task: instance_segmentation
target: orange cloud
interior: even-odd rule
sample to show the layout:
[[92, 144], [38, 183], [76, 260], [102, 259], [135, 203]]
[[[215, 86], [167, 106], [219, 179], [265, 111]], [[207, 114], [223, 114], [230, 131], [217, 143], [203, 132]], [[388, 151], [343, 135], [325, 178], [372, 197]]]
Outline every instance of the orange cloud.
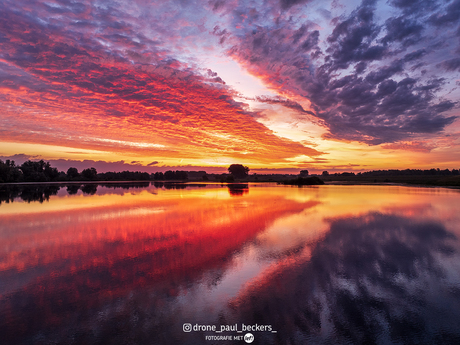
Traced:
[[113, 46], [130, 51], [124, 53], [120, 50], [107, 51], [98, 36], [78, 36], [69, 29], [62, 30], [35, 22], [17, 13], [9, 13], [9, 18], [0, 24], [7, 39], [0, 42], [2, 53], [0, 63], [6, 74], [0, 85], [0, 101], [5, 105], [2, 120], [5, 124], [1, 131], [3, 141], [32, 142], [146, 155], [161, 157], [192, 158], [228, 157], [239, 159], [251, 159], [267, 163], [278, 161], [301, 154], [315, 156], [321, 154], [316, 150], [278, 136], [257, 121], [246, 105], [233, 101], [233, 91], [214, 78], [198, 70], [185, 69], [178, 61], [165, 59], [163, 51], [152, 49], [139, 53], [150, 42], [145, 38], [136, 45], [125, 36], [111, 35]]

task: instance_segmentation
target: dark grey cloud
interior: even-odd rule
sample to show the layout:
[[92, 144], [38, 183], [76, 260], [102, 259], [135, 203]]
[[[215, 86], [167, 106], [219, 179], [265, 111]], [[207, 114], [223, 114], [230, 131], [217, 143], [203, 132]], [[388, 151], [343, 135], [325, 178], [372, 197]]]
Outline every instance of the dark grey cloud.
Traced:
[[279, 97], [259, 96], [255, 98], [258, 102], [270, 104], [278, 104], [291, 109], [298, 111], [298, 112], [312, 115], [316, 115], [313, 112], [306, 110], [298, 103], [285, 98]]
[[383, 43], [388, 44], [394, 42], [402, 42], [403, 45], [406, 46], [412, 45], [418, 42], [421, 38], [421, 34], [423, 30], [423, 26], [415, 20], [404, 16], [400, 16], [395, 18], [393, 17], [387, 20], [385, 24], [387, 32], [386, 36], [382, 40]]
[[355, 65], [355, 70], [357, 74], [360, 74], [365, 71], [366, 67], [367, 67], [367, 63], [363, 61], [360, 62]]
[[442, 26], [454, 24], [458, 24], [460, 20], [460, 0], [454, 0], [447, 5], [445, 9], [434, 14], [430, 18], [430, 22], [437, 26]]
[[280, 4], [281, 8], [285, 10], [290, 8], [293, 6], [301, 4], [305, 4], [312, 1], [313, 0], [280, 0]]
[[[396, 80], [407, 74], [406, 65], [427, 55], [427, 49], [419, 49], [405, 54], [403, 58], [392, 59], [390, 64], [371, 70], [364, 77], [357, 77], [364, 71], [366, 60], [375, 61], [383, 59], [391, 59], [393, 52], [387, 48], [374, 44], [381, 28], [373, 22], [375, 7], [363, 5], [348, 18], [337, 23], [333, 32], [327, 39], [331, 44], [327, 51], [330, 57], [326, 65], [330, 71], [347, 68], [350, 62], [359, 61], [354, 73], [338, 79], [330, 72], [326, 74], [324, 86], [318, 93], [313, 93], [312, 101], [318, 115], [326, 120], [330, 127], [330, 136], [377, 144], [399, 140], [417, 133], [436, 133], [455, 120], [452, 116], [445, 117], [441, 114], [454, 108], [455, 102], [436, 102], [433, 92], [439, 90], [442, 80], [427, 82], [422, 82], [419, 77], [405, 78], [397, 82]], [[424, 27], [411, 18], [400, 16], [386, 21], [386, 34], [382, 40], [384, 45], [395, 44], [404, 47], [414, 44], [420, 39]], [[372, 48], [381, 53], [381, 55], [368, 53]], [[323, 102], [326, 96], [330, 104]]]
[[330, 137], [338, 137], [353, 140], [363, 141], [373, 144], [396, 141], [417, 133], [437, 133], [456, 119], [452, 116], [445, 117], [441, 114], [452, 109], [456, 103], [448, 101], [433, 102], [434, 96], [430, 91], [440, 85], [436, 83], [418, 86], [417, 81], [409, 77], [397, 82], [391, 79], [386, 79], [380, 82], [377, 89], [373, 91], [373, 85], [359, 78], [347, 84], [337, 95], [340, 100], [340, 105], [322, 113], [330, 125]]
[[394, 74], [399, 73], [403, 71], [403, 65], [402, 61], [398, 60], [395, 60], [390, 66], [386, 66], [374, 71], [369, 72], [364, 80], [368, 81], [371, 85], [376, 85], [385, 80], [393, 76]]
[[403, 10], [403, 13], [409, 15], [417, 14], [421, 12], [436, 10], [439, 6], [439, 1], [435, 0], [390, 0], [390, 4], [399, 9]]
[[423, 57], [428, 53], [426, 49], [419, 49], [419, 50], [406, 54], [403, 59], [405, 63], [406, 62], [410, 62], [419, 59]]
[[445, 68], [448, 71], [452, 71], [459, 70], [460, 72], [460, 58], [455, 58], [447, 60], [446, 60], [441, 63], [441, 66]]
[[282, 22], [278, 17], [276, 25], [253, 28], [240, 38], [240, 44], [232, 47], [229, 52], [256, 74], [264, 76], [266, 82], [279, 88], [283, 92], [289, 92], [309, 98], [313, 112], [326, 123], [330, 131], [326, 136], [331, 138], [353, 140], [374, 144], [396, 141], [423, 134], [440, 132], [456, 119], [447, 113], [456, 106], [456, 101], [442, 99], [441, 95], [446, 79], [434, 73], [436, 65], [449, 72], [460, 70], [460, 60], [455, 57], [436, 64], [434, 60], [440, 51], [451, 52], [455, 47], [449, 47], [449, 42], [458, 45], [458, 38], [454, 39], [455, 33], [445, 31], [435, 32], [433, 17], [444, 23], [451, 23], [456, 15], [457, 1], [446, 2], [397, 0], [389, 3], [396, 9], [393, 15], [382, 22], [378, 22], [380, 15], [377, 1], [364, 1], [347, 16], [335, 18], [331, 21], [333, 25], [330, 35], [326, 36], [327, 31], [320, 32], [310, 23], [294, 26], [289, 18]]
[[318, 45], [319, 39], [319, 32], [320, 31], [316, 30], [310, 33], [309, 33], [305, 40], [303, 42], [301, 46], [301, 48], [305, 50], [305, 51], [309, 51]]
[[384, 45], [376, 44], [375, 39], [381, 30], [379, 26], [374, 23], [374, 8], [366, 3], [355, 11], [345, 20], [339, 22], [333, 30], [331, 35], [326, 40], [330, 44], [326, 52], [329, 53], [328, 60], [332, 62], [331, 69], [343, 69], [348, 68], [349, 64], [353, 62], [380, 60], [384, 57], [387, 49]]

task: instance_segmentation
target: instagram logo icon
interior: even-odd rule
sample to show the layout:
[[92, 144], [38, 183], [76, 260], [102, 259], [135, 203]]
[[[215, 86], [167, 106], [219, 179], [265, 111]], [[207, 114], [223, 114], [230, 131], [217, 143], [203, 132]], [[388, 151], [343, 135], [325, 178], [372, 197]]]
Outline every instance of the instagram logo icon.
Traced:
[[183, 331], [186, 332], [191, 332], [192, 330], [192, 325], [189, 323], [184, 323], [183, 326]]

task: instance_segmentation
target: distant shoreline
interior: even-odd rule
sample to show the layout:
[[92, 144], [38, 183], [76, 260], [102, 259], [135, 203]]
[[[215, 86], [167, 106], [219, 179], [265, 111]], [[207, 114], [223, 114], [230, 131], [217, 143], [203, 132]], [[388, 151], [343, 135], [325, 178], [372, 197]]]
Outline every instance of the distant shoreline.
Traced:
[[[0, 187], [4, 186], [39, 185], [71, 185], [94, 184], [98, 185], [117, 184], [147, 184], [154, 185], [155, 183], [166, 184], [185, 184], [220, 185], [256, 184], [271, 184], [285, 186], [298, 186], [294, 184], [284, 184], [283, 181], [242, 181], [228, 182], [189, 180], [182, 181], [178, 180], [151, 181], [147, 180], [142, 181], [134, 180], [121, 180], [117, 181], [60, 181], [38, 182], [16, 182], [0, 183]], [[409, 187], [432, 188], [441, 188], [460, 189], [460, 186], [450, 185], [441, 185], [418, 183], [390, 182], [350, 181], [342, 180], [337, 180], [335, 181], [324, 181], [324, 185], [351, 186], [359, 186], [363, 185], [368, 186], [396, 186]], [[312, 186], [321, 186], [319, 185], [309, 185]], [[298, 187], [302, 187], [305, 185], [300, 185]]]

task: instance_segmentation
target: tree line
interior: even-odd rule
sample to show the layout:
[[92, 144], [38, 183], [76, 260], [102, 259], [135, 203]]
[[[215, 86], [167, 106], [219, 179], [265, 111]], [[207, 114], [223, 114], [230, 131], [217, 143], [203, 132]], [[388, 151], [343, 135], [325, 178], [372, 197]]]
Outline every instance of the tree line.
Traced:
[[167, 180], [186, 180], [188, 179], [188, 175], [186, 171], [181, 171], [177, 170], [175, 171], [169, 170], [164, 173], [162, 172], [157, 172], [151, 175], [154, 175], [152, 176], [154, 180], [162, 180], [160, 181]]
[[158, 172], [150, 174], [146, 172], [133, 171], [112, 172], [98, 173], [94, 167], [83, 169], [80, 173], [76, 167], [70, 167], [67, 172], [61, 171], [54, 167], [51, 167], [50, 163], [43, 160], [37, 161], [27, 161], [20, 165], [16, 165], [14, 161], [10, 160], [5, 161], [0, 160], [0, 183], [27, 182], [39, 182], [94, 181], [130, 181], [169, 180], [187, 180], [188, 176], [187, 172], [178, 170], [175, 171], [169, 170], [165, 172]]
[[451, 169], [453, 170], [446, 169], [442, 170], [438, 168], [436, 168], [421, 170], [423, 169], [410, 169], [400, 170], [396, 169], [382, 170], [376, 170], [356, 173], [352, 172], [334, 173], [330, 173], [327, 171], [323, 171], [322, 176], [385, 176], [455, 176], [460, 175], [460, 171], [457, 169]]
[[[177, 171], [169, 170], [165, 172], [157, 172], [150, 174], [146, 172], [133, 171], [112, 172], [98, 173], [94, 167], [83, 169], [80, 173], [76, 167], [70, 167], [66, 172], [60, 171], [43, 160], [37, 161], [27, 161], [20, 165], [16, 165], [14, 161], [8, 159], [4, 162], [0, 159], [0, 183], [17, 182], [43, 182], [76, 181], [147, 181], [151, 180], [160, 181], [183, 181], [188, 180], [188, 175], [187, 171], [175, 170]], [[410, 169], [400, 170], [396, 169], [384, 170], [376, 170], [356, 173], [352, 172], [332, 173], [325, 171], [320, 175], [327, 178], [335, 177], [350, 178], [356, 177], [401, 176], [460, 176], [460, 171], [457, 169], [444, 169], [444, 170], [432, 168], [433, 169]], [[240, 164], [232, 164], [228, 169], [229, 174], [212, 174], [216, 180], [223, 182], [232, 182], [244, 179], [248, 178], [249, 168]], [[305, 177], [309, 176], [308, 170], [300, 170], [300, 177]], [[209, 180], [208, 176], [204, 171], [201, 180]], [[257, 175], [261, 177], [271, 175]], [[257, 181], [258, 177], [253, 178]]]
[[77, 168], [71, 167], [65, 172], [63, 171], [59, 172], [57, 168], [51, 167], [50, 163], [43, 160], [37, 161], [27, 161], [20, 165], [16, 165], [14, 161], [8, 160], [4, 162], [0, 159], [0, 183], [17, 182], [48, 182], [71, 181], [119, 181], [148, 181], [151, 177], [149, 173], [143, 172], [133, 172], [129, 171], [98, 173], [94, 167], [83, 169], [80, 173]]
[[50, 166], [50, 163], [42, 160], [35, 162], [29, 160], [20, 165], [16, 165], [14, 161], [8, 160], [4, 162], [0, 160], [0, 183], [9, 182], [45, 182], [58, 180], [60, 173], [57, 169]]

